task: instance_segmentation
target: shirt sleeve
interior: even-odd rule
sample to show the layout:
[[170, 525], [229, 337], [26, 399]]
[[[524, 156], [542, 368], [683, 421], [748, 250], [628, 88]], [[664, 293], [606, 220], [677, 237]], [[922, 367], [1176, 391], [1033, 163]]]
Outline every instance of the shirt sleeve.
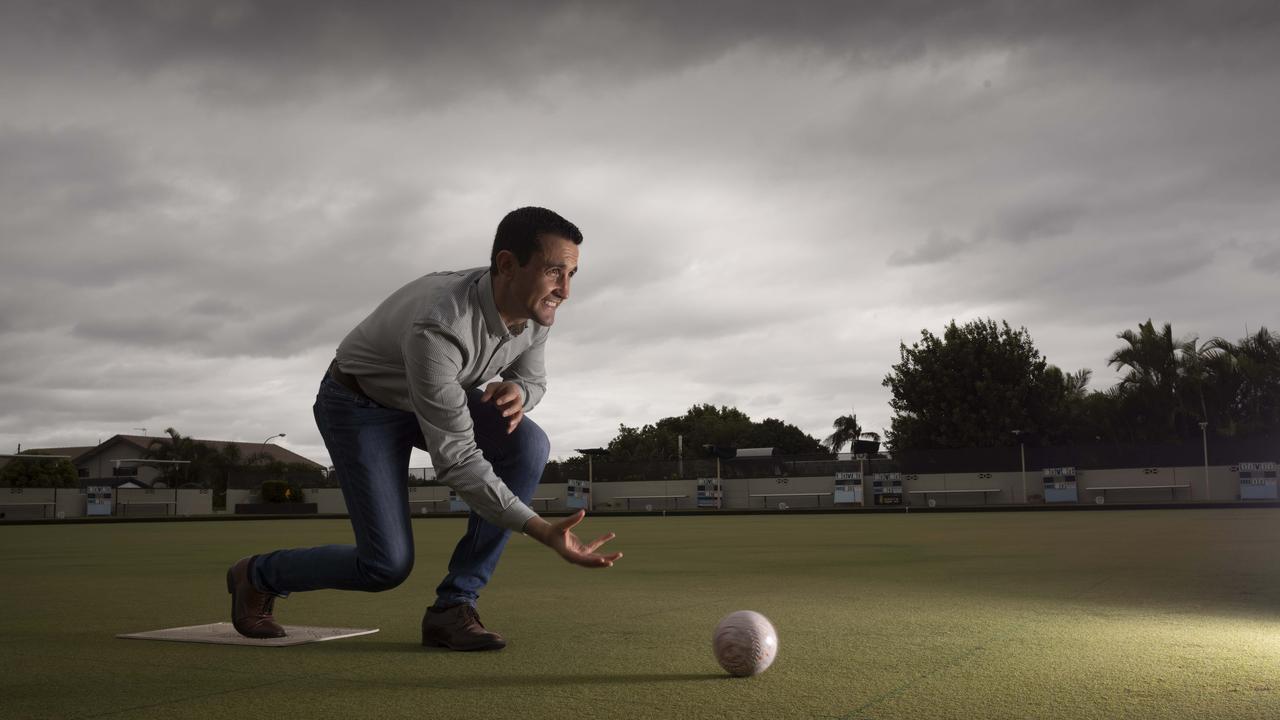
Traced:
[[448, 486], [480, 516], [493, 524], [518, 532], [536, 513], [513, 494], [496, 474], [475, 443], [474, 428], [467, 404], [467, 394], [457, 378], [466, 361], [465, 345], [447, 328], [430, 325], [416, 325], [404, 340], [403, 350], [411, 404], [417, 417], [439, 480]]
[[521, 388], [524, 394], [523, 411], [527, 413], [537, 405], [545, 394], [546, 389], [545, 354], [545, 346], [548, 333], [543, 332], [531, 346], [518, 357], [516, 361], [501, 373], [504, 380], [513, 382]]

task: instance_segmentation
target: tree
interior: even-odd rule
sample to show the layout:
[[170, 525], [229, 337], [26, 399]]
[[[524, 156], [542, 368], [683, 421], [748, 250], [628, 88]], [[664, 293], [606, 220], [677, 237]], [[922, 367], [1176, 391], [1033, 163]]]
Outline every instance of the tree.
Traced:
[[733, 407], [702, 404], [693, 406], [682, 416], [668, 417], [638, 428], [620, 425], [618, 433], [608, 445], [611, 461], [676, 460], [679, 452], [679, 437], [683, 436], [685, 449], [700, 448], [706, 445], [742, 447], [774, 447], [784, 454], [798, 454], [822, 452], [823, 448], [819, 442], [793, 425], [771, 417], [756, 423], [743, 412]]
[[1162, 441], [1175, 439], [1180, 435], [1179, 418], [1181, 414], [1178, 388], [1180, 377], [1179, 347], [1187, 341], [1175, 339], [1169, 322], [1156, 331], [1151, 319], [1139, 325], [1138, 332], [1126, 329], [1116, 336], [1127, 344], [1115, 351], [1108, 360], [1108, 365], [1127, 372], [1118, 385], [1118, 399], [1128, 412], [1137, 440]]
[[889, 440], [894, 450], [1004, 446], [1011, 443], [1014, 429], [1044, 440], [1062, 434], [1065, 422], [1062, 413], [1063, 395], [1068, 389], [1061, 371], [1053, 378], [1025, 327], [1013, 331], [1006, 321], [998, 325], [991, 319], [973, 321], [959, 327], [953, 320], [939, 337], [923, 329], [921, 340], [910, 347], [900, 343], [900, 361], [882, 383], [891, 390], [892, 419]]
[[1222, 394], [1230, 394], [1231, 413], [1241, 432], [1250, 434], [1280, 429], [1280, 340], [1264, 326], [1255, 333], [1242, 339], [1234, 345], [1218, 339], [1211, 342], [1225, 353], [1223, 375], [1230, 379], [1222, 390]]
[[877, 433], [863, 430], [859, 423], [855, 412], [850, 414], [837, 417], [833, 424], [834, 432], [821, 442], [834, 453], [838, 453], [844, 446], [854, 444], [856, 440], [863, 439], [877, 441], [881, 438]]
[[0, 486], [19, 488], [71, 488], [79, 485], [77, 472], [73, 464], [66, 458], [34, 460], [25, 459], [25, 457], [39, 456], [48, 457], [46, 453], [24, 452], [19, 457], [13, 458], [0, 470]]
[[171, 426], [164, 431], [170, 438], [153, 440], [146, 452], [146, 459], [162, 461], [156, 464], [161, 470], [160, 480], [170, 487], [178, 487], [187, 483], [207, 486], [207, 477], [215, 468], [215, 458], [218, 454], [211, 447], [188, 436], [183, 436]]

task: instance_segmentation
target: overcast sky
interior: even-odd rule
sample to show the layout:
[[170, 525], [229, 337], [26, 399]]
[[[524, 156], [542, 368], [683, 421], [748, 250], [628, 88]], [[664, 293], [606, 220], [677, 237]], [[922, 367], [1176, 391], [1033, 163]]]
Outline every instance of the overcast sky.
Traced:
[[93, 444], [116, 433], [163, 432], [254, 442], [283, 431], [287, 448], [328, 464], [311, 412], [315, 389], [338, 341], [393, 289], [426, 272], [486, 265], [495, 226], [506, 211], [529, 204], [552, 208], [582, 228], [581, 271], [548, 343], [549, 394], [531, 416], [550, 433], [554, 458], [609, 442], [620, 424], [643, 425], [700, 403], [733, 404], [757, 420], [774, 416], [823, 438], [836, 416], [854, 411], [867, 429], [887, 429], [891, 413], [882, 379], [921, 330], [987, 317], [1026, 327], [1046, 359], [1068, 371], [1091, 368], [1098, 389], [1118, 378], [1106, 364], [1119, 332], [1151, 318], [1183, 335], [1237, 339], [1263, 325], [1280, 330], [1280, 17], [1274, 2], [847, 3], [629, 2], [70, 2], [5, 0], [0, 6], [0, 448]]

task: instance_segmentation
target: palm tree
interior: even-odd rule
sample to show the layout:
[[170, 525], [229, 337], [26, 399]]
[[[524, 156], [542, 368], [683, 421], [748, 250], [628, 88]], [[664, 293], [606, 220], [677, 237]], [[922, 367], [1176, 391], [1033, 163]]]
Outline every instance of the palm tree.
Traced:
[[838, 453], [844, 446], [849, 445], [860, 439], [865, 439], [878, 441], [881, 437], [876, 433], [863, 431], [856, 418], [856, 413], [838, 417], [833, 423], [834, 432], [821, 442], [834, 453]]
[[1116, 336], [1128, 344], [1115, 352], [1108, 358], [1108, 365], [1128, 371], [1119, 384], [1118, 389], [1122, 400], [1133, 405], [1136, 423], [1147, 439], [1167, 439], [1176, 432], [1178, 364], [1177, 350], [1180, 342], [1174, 339], [1170, 323], [1165, 323], [1158, 332], [1149, 318], [1145, 323], [1140, 324], [1137, 333], [1127, 329]]
[[[199, 484], [215, 453], [210, 447], [188, 436], [183, 436], [173, 428], [166, 428], [165, 433], [170, 437], [166, 440], [162, 438], [152, 441], [146, 452], [147, 459], [164, 461], [161, 478], [169, 487], [177, 487], [185, 483], [194, 483]], [[186, 464], [184, 469], [177, 463]]]
[[1073, 373], [1064, 374], [1064, 379], [1066, 395], [1069, 401], [1076, 402], [1082, 401], [1088, 395], [1088, 384], [1092, 376], [1092, 371], [1086, 367]]
[[1270, 430], [1280, 427], [1280, 339], [1272, 334], [1265, 326], [1256, 333], [1244, 338], [1233, 347], [1232, 363], [1238, 377], [1239, 384], [1232, 405], [1243, 432], [1249, 433]]

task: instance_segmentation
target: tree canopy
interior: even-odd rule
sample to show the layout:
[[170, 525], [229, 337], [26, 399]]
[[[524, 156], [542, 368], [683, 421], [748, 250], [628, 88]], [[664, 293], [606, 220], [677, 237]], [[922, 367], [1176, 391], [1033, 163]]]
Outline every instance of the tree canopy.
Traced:
[[48, 457], [46, 453], [24, 452], [19, 457], [13, 458], [0, 470], [0, 486], [20, 488], [63, 488], [78, 487], [77, 471], [71, 461], [66, 458], [31, 460], [25, 458], [36, 456]]
[[909, 347], [900, 343], [900, 360], [882, 382], [891, 392], [890, 407], [895, 411], [888, 436], [894, 450], [999, 446], [1009, 444], [1014, 431], [1042, 435], [1056, 431], [1061, 423], [1056, 416], [1068, 383], [1066, 374], [1051, 368], [1035, 347], [1026, 328], [1013, 329], [1006, 323], [985, 319], [958, 325], [952, 320], [940, 337], [924, 329], [921, 340]]
[[1202, 421], [1211, 433], [1228, 436], [1255, 434], [1280, 429], [1280, 341], [1266, 327], [1234, 343], [1219, 337], [1202, 342], [1195, 336], [1177, 338], [1168, 322], [1157, 329], [1150, 318], [1135, 330], [1124, 330], [1116, 336], [1125, 343], [1108, 358], [1108, 364], [1125, 373], [1115, 387], [1093, 400], [1096, 422], [1113, 433], [1115, 438], [1139, 441], [1170, 441], [1198, 437]]
[[743, 447], [774, 447], [784, 454], [822, 453], [824, 449], [818, 441], [795, 426], [772, 417], [757, 422], [735, 407], [702, 404], [693, 406], [682, 416], [667, 417], [641, 427], [620, 426], [617, 434], [607, 447], [612, 461], [647, 460], [676, 460], [679, 454], [679, 436], [683, 436], [686, 457], [703, 454], [704, 445]]
[[1176, 442], [1199, 438], [1203, 422], [1207, 432], [1225, 436], [1259, 434], [1280, 429], [1280, 341], [1265, 328], [1234, 343], [1218, 337], [1203, 342], [1197, 337], [1178, 338], [1168, 322], [1158, 327], [1150, 319], [1115, 336], [1124, 343], [1107, 358], [1108, 365], [1124, 373], [1118, 383], [1109, 389], [1089, 391], [1090, 370], [1067, 373], [1043, 359], [1025, 328], [1016, 330], [988, 319], [958, 326], [953, 320], [939, 337], [923, 329], [921, 340], [910, 347], [900, 344], [901, 360], [882, 383], [891, 390], [893, 415], [889, 439], [895, 451], [1009, 445], [1016, 441], [1013, 431], [1034, 444], [1106, 441], [1131, 442]]

